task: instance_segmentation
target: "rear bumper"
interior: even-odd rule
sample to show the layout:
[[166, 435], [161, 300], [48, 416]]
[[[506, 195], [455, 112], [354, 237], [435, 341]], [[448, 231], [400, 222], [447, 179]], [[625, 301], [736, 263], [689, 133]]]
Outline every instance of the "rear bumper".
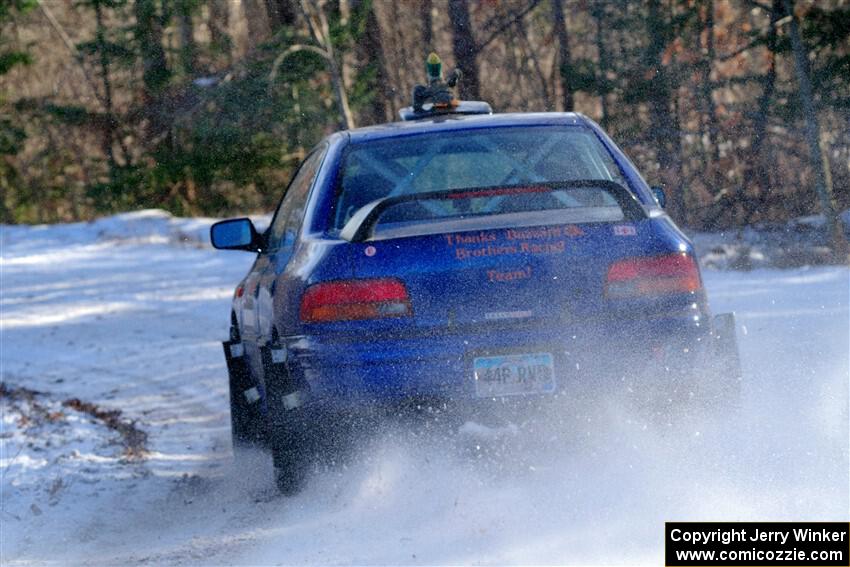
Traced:
[[[550, 353], [554, 359], [555, 395], [581, 396], [634, 388], [634, 380], [658, 375], [657, 370], [684, 369], [699, 365], [708, 348], [711, 331], [704, 318], [678, 317], [643, 321], [616, 320], [583, 322], [580, 327], [526, 327], [516, 324], [476, 332], [468, 330], [424, 336], [303, 336], [284, 339], [289, 375], [298, 387], [309, 392], [309, 405], [345, 412], [422, 400], [445, 401], [453, 403], [480, 402], [475, 389], [473, 361], [476, 357], [503, 354]], [[552, 397], [551, 393], [526, 397]]]

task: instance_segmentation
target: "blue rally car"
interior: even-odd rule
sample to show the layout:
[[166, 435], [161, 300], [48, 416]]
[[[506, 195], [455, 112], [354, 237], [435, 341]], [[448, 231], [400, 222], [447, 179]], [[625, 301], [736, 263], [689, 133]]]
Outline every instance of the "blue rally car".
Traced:
[[265, 444], [272, 452], [278, 486], [284, 493], [296, 491], [304, 479], [306, 459], [333, 427], [406, 407], [435, 408], [462, 416], [525, 410], [594, 390], [602, 395], [625, 389], [651, 391], [665, 401], [736, 383], [739, 375], [732, 314], [711, 318], [693, 246], [663, 210], [664, 193], [649, 187], [629, 160], [593, 121], [574, 113], [491, 114], [486, 103], [456, 103], [445, 108], [405, 110], [401, 122], [335, 133], [318, 144], [301, 164], [263, 235], [245, 218], [219, 222], [210, 229], [214, 247], [257, 253], [253, 267], [236, 289], [232, 307], [230, 340], [224, 344], [230, 377], [233, 444]]

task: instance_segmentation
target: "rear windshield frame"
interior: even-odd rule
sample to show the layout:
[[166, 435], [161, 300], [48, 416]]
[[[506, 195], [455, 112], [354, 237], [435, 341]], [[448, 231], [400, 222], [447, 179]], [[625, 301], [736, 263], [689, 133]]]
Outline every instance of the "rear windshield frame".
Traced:
[[606, 154], [612, 166], [616, 168], [616, 172], [622, 180], [620, 184], [641, 202], [641, 197], [632, 185], [632, 178], [616, 154], [594, 128], [584, 124], [513, 124], [495, 126], [468, 128], [449, 132], [427, 131], [412, 133], [407, 133], [401, 136], [392, 136], [360, 142], [350, 143], [343, 148], [338, 158], [337, 165], [329, 200], [324, 217], [326, 233], [333, 235], [338, 235], [344, 226], [336, 226], [337, 209], [343, 189], [342, 185], [345, 172], [345, 165], [350, 154], [366, 145], [383, 142], [390, 142], [395, 139], [402, 139], [407, 142], [414, 138], [448, 136], [478, 132], [543, 129], [569, 131], [580, 130], [595, 139], [600, 150]]

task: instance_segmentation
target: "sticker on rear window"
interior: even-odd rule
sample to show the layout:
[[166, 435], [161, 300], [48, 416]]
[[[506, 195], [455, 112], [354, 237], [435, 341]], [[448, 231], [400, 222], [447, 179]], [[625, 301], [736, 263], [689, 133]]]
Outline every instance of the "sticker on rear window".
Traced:
[[636, 236], [636, 230], [634, 226], [630, 225], [615, 225], [613, 228], [614, 234], [617, 236]]

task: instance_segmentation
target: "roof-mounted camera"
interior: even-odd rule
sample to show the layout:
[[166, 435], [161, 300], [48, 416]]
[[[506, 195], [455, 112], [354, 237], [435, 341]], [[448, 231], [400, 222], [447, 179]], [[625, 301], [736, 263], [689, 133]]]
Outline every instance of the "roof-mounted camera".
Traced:
[[444, 115], [492, 114], [492, 109], [488, 103], [481, 101], [462, 101], [457, 98], [453, 91], [462, 77], [460, 69], [454, 69], [444, 82], [442, 71], [442, 62], [439, 56], [432, 52], [426, 60], [426, 74], [428, 81], [428, 85], [416, 85], [413, 90], [413, 106], [402, 108], [399, 112], [401, 119], [406, 121]]

